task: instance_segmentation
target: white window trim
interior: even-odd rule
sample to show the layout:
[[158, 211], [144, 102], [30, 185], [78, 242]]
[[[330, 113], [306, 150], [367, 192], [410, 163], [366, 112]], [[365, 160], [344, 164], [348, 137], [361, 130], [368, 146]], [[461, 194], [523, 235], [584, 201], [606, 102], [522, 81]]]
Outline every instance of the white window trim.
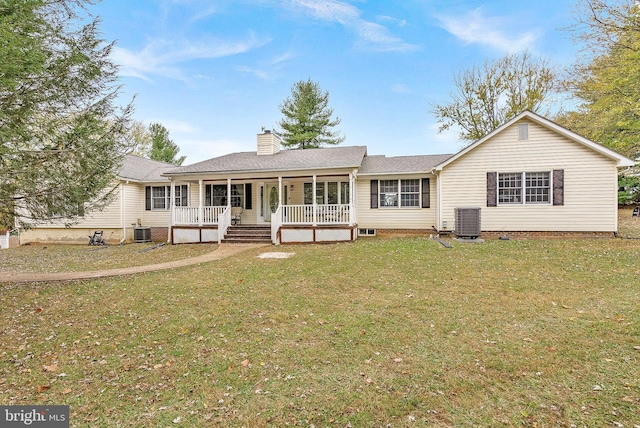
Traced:
[[[382, 179], [378, 180], [378, 209], [401, 209], [405, 210], [421, 209], [422, 205], [422, 180], [419, 178], [400, 178], [396, 179]], [[416, 206], [402, 206], [402, 180], [418, 180], [418, 202]], [[398, 190], [397, 195], [397, 199], [398, 205], [394, 206], [383, 205], [380, 203], [381, 195], [387, 193], [381, 191], [382, 181], [396, 181]], [[414, 194], [417, 192], [404, 192], [404, 194]]]
[[[520, 206], [524, 205], [537, 206], [548, 206], [553, 204], [553, 171], [549, 170], [537, 170], [535, 171], [513, 172], [498, 172], [496, 178], [496, 198], [498, 206]], [[545, 202], [526, 202], [526, 174], [532, 174], [534, 173], [547, 173], [549, 176], [549, 200]], [[504, 202], [500, 202], [500, 174], [521, 174], [521, 202], [514, 203]]]

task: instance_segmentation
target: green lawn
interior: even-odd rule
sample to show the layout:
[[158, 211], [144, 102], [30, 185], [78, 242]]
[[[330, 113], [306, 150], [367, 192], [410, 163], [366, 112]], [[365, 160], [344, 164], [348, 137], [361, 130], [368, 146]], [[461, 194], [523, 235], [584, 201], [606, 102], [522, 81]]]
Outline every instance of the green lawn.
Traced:
[[0, 251], [0, 272], [19, 272], [30, 273], [86, 271], [140, 266], [183, 259], [202, 255], [214, 250], [218, 246], [213, 244], [193, 245], [159, 245], [156, 243], [140, 243], [136, 244], [100, 246], [76, 245], [52, 245], [32, 244], [6, 250]]
[[[640, 422], [640, 239], [489, 241], [483, 244], [456, 244], [450, 250], [427, 238], [359, 240], [354, 244], [291, 246], [251, 250], [229, 259], [179, 269], [110, 279], [64, 283], [0, 285], [0, 404], [69, 404], [72, 426], [250, 426], [395, 426], [614, 426], [616, 422], [630, 428]], [[255, 257], [266, 250], [296, 253], [288, 259], [262, 259]]]

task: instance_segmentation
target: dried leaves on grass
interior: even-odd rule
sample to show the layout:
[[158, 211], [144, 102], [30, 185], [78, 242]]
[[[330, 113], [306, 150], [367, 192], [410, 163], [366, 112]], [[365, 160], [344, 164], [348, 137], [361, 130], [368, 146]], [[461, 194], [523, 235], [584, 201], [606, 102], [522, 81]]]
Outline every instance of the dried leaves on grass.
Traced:
[[633, 240], [519, 241], [489, 241], [481, 245], [456, 245], [449, 250], [428, 239], [373, 239], [342, 245], [295, 246], [296, 257], [275, 260], [257, 259], [260, 250], [247, 251], [230, 259], [164, 272], [83, 282], [13, 286], [1, 290], [0, 401], [7, 404], [69, 403], [73, 425], [169, 426], [498, 426], [634, 426], [640, 409], [640, 336], [639, 241]]
[[166, 245], [152, 249], [157, 244], [147, 243], [106, 246], [68, 245], [50, 245], [34, 244], [0, 251], [0, 272], [10, 272], [33, 273], [83, 271], [132, 267], [171, 261], [198, 256], [212, 251], [217, 247], [209, 244], [198, 244]]

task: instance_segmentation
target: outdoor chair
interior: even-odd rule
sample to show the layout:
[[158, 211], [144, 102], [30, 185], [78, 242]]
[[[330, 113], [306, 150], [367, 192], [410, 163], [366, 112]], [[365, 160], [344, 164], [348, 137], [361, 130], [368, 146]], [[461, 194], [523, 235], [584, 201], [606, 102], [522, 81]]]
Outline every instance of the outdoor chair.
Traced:
[[105, 245], [105, 243], [103, 237], [103, 231], [95, 231], [93, 235], [94, 236], [89, 236], [89, 245]]
[[633, 211], [632, 213], [632, 217], [640, 217], [640, 207], [636, 206]]
[[241, 223], [241, 219], [243, 210], [240, 206], [239, 208], [234, 208], [232, 209], [231, 222], [232, 225], [240, 225]]

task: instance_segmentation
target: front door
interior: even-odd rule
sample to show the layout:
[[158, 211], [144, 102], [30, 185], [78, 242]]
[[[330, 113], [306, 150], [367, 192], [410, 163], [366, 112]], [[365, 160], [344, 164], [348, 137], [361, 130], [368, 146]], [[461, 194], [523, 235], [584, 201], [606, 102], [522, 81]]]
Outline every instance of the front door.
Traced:
[[279, 199], [278, 194], [278, 183], [268, 183], [265, 185], [265, 189], [263, 197], [264, 219], [265, 221], [270, 222], [271, 220], [271, 215], [277, 210], [278, 206]]

